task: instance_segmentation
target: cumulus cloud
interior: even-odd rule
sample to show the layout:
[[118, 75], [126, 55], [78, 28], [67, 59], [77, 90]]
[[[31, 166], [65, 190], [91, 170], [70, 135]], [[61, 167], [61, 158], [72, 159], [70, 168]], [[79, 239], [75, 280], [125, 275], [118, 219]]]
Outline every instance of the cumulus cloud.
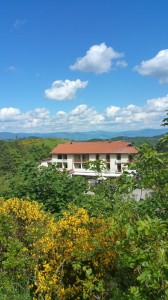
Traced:
[[23, 113], [17, 108], [4, 108], [0, 109], [0, 131], [25, 132], [55, 132], [66, 131], [70, 132], [81, 131], [104, 130], [111, 131], [138, 130], [144, 128], [160, 128], [160, 125], [165, 115], [165, 110], [168, 109], [168, 95], [164, 97], [158, 98], [148, 99], [143, 107], [132, 104], [123, 107], [112, 105], [108, 107], [101, 113], [98, 112], [95, 107], [89, 107], [88, 105], [84, 104], [79, 105], [67, 112], [62, 110], [53, 112], [51, 113], [47, 108], [39, 108]]
[[168, 108], [168, 95], [162, 98], [159, 98], [147, 100], [147, 106], [146, 106], [148, 111], [152, 111], [161, 112]]
[[18, 119], [20, 115], [20, 110], [17, 108], [10, 107], [8, 108], [4, 108], [0, 109], [0, 122], [3, 122], [1, 121], [6, 122], [13, 121]]
[[42, 125], [45, 131], [45, 127], [49, 124], [51, 120], [50, 116], [50, 112], [45, 108], [36, 108], [35, 110], [29, 111], [22, 115], [22, 116], [21, 120], [20, 125], [24, 127], [23, 128], [27, 130], [27, 129], [34, 130], [40, 130], [40, 127], [42, 130]]
[[142, 106], [136, 106], [132, 104], [128, 105], [127, 107], [109, 106], [105, 111], [106, 116], [110, 123], [111, 122], [115, 123], [120, 123], [122, 127], [134, 129], [147, 128], [156, 128], [160, 126], [162, 120], [165, 113], [165, 111], [168, 107], [168, 94], [167, 96], [160, 98], [151, 99], [147, 100], [146, 105]]
[[[85, 104], [81, 104], [68, 112], [60, 111], [55, 112], [55, 114], [51, 114], [46, 108], [36, 108], [35, 110], [29, 111], [25, 113], [20, 113], [19, 109], [11, 108], [7, 108], [9, 109], [3, 108], [0, 112], [0, 131], [25, 132], [41, 132], [72, 131], [72, 132], [77, 130], [84, 131], [90, 130], [97, 127], [97, 126], [101, 126], [104, 121], [104, 117], [103, 114], [99, 114], [94, 107], [89, 107]], [[6, 110], [8, 110], [8, 115], [6, 111]]]
[[111, 106], [106, 109], [106, 113], [107, 117], [110, 117], [108, 118], [115, 116], [117, 113], [118, 112], [120, 111], [120, 107], [115, 106]]
[[46, 108], [36, 108], [35, 110], [28, 112], [28, 115], [35, 117], [38, 116], [38, 119], [44, 119], [49, 118], [47, 117], [51, 114], [50, 113]]
[[157, 55], [151, 59], [150, 60], [142, 61], [139, 65], [135, 66], [134, 70], [138, 72], [140, 75], [145, 76], [149, 76], [156, 77], [159, 81], [160, 84], [168, 84], [168, 49], [163, 50], [159, 51]]
[[89, 107], [85, 104], [81, 104], [72, 110], [70, 112], [66, 113], [62, 111], [57, 112], [55, 116], [55, 125], [56, 127], [60, 127], [64, 126], [64, 130], [73, 131], [84, 131], [91, 130], [91, 126], [95, 127], [101, 125], [103, 121], [104, 123], [104, 118], [103, 114], [99, 114], [94, 107]]
[[69, 113], [68, 118], [71, 122], [71, 120], [75, 121], [78, 125], [81, 124], [81, 130], [84, 125], [88, 127], [86, 128], [90, 128], [91, 123], [92, 124], [94, 125], [99, 124], [104, 121], [104, 117], [103, 115], [98, 113], [94, 107], [88, 107], [87, 105], [83, 104], [78, 106]]
[[[112, 62], [114, 59], [118, 59], [124, 56], [124, 54], [122, 53], [117, 52], [111, 47], [107, 47], [105, 43], [101, 43], [100, 45], [94, 45], [87, 51], [85, 56], [77, 59], [77, 60], [74, 65], [71, 65], [70, 68], [72, 70], [77, 70], [85, 72], [93, 72], [97, 74], [104, 73], [106, 73], [110, 71], [112, 66]], [[122, 61], [122, 63], [120, 60], [120, 66], [126, 67], [126, 62]]]
[[82, 82], [81, 80], [77, 79], [76, 81], [64, 80], [66, 81], [58, 80], [53, 82], [51, 88], [47, 89], [46, 89], [44, 93], [46, 98], [59, 101], [71, 100], [75, 98], [76, 97], [76, 93], [78, 89], [84, 88], [87, 86], [88, 82], [89, 81], [86, 81]]
[[87, 110], [87, 105], [83, 104], [76, 107], [76, 108], [71, 111], [71, 115], [74, 116], [79, 115], [83, 114], [82, 115], [86, 113], [88, 109]]
[[56, 114], [56, 117], [58, 121], [60, 119], [61, 120], [66, 117], [67, 113], [66, 115], [66, 112], [62, 111], [58, 111]]

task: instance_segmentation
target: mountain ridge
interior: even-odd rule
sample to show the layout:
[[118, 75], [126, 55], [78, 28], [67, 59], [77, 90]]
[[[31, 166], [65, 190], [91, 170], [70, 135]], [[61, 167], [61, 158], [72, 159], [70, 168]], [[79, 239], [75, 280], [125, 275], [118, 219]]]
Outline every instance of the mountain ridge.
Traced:
[[60, 138], [79, 141], [85, 141], [91, 139], [108, 139], [121, 136], [130, 137], [152, 137], [168, 133], [168, 129], [167, 128], [155, 129], [150, 129], [146, 128], [148, 129], [135, 130], [111, 132], [107, 131], [101, 131], [77, 132], [63, 132], [39, 133], [35, 132], [29, 133], [22, 133], [4, 132], [0, 132], [0, 139], [3, 140], [12, 140], [18, 138], [20, 139], [27, 138], [35, 137], [40, 138]]

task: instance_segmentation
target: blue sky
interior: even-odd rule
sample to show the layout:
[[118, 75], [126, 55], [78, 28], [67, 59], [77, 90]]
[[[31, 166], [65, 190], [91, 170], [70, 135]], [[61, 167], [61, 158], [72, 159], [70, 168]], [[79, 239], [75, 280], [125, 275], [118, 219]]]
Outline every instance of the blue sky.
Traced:
[[112, 131], [148, 128], [159, 128], [168, 105], [168, 0], [162, 0], [28, 0], [2, 0], [0, 12], [0, 51], [1, 55], [0, 62], [0, 131], [25, 132], [41, 132], [107, 130]]

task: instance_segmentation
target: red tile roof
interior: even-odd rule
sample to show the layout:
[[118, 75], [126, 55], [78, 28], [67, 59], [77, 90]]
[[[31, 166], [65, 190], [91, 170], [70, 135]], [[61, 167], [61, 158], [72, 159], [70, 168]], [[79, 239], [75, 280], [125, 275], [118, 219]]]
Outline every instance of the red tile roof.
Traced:
[[51, 152], [51, 154], [104, 154], [127, 153], [134, 154], [138, 153], [138, 150], [129, 143], [128, 142], [118, 141], [112, 141], [114, 142], [108, 141], [102, 141], [100, 142], [73, 142], [61, 144], [57, 145]]

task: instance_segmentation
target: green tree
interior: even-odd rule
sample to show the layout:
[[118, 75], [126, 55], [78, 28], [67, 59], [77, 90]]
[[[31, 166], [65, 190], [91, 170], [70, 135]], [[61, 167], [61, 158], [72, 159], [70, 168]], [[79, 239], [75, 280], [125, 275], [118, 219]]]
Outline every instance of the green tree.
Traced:
[[34, 163], [25, 163], [19, 171], [19, 176], [10, 179], [9, 186], [9, 192], [4, 195], [6, 199], [10, 197], [30, 198], [44, 204], [44, 208], [54, 213], [60, 213], [62, 210], [67, 209], [68, 204], [71, 203], [77, 204], [83, 196], [88, 187], [87, 182], [84, 178], [80, 178], [75, 176], [71, 177], [66, 171], [59, 171], [54, 164], [47, 167], [40, 167]]
[[167, 111], [167, 117], [162, 120], [162, 126], [168, 126], [168, 109]]
[[[166, 134], [163, 136], [164, 137], [160, 139], [156, 147], [156, 149], [160, 152], [168, 152], [168, 134]], [[168, 126], [168, 117], [167, 117], [163, 119], [162, 122], [161, 126]], [[167, 114], [168, 116], [168, 113]]]

